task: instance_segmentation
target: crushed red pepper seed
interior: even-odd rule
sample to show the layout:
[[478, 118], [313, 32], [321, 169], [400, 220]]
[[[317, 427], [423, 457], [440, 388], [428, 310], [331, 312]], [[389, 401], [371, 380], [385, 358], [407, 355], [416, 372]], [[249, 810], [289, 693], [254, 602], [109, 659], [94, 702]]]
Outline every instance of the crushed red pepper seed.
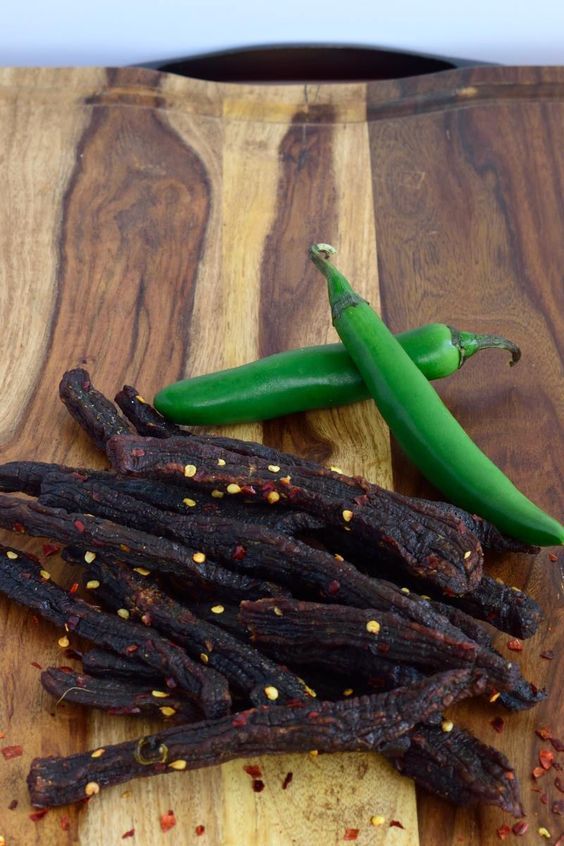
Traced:
[[23, 747], [19, 745], [13, 745], [4, 747], [0, 750], [5, 760], [10, 760], [19, 757], [23, 754]]
[[163, 832], [167, 832], [173, 828], [176, 824], [176, 818], [173, 810], [169, 810], [160, 816], [160, 827]]
[[539, 760], [541, 767], [545, 770], [549, 770], [554, 762], [554, 754], [551, 750], [545, 749], [541, 749], [539, 752]]
[[498, 733], [502, 733], [504, 729], [504, 721], [499, 715], [490, 721], [490, 724], [494, 730]]
[[523, 836], [528, 830], [528, 822], [524, 820], [518, 822], [513, 825], [512, 830], [513, 834], [517, 836]]
[[355, 828], [347, 828], [345, 830], [343, 840], [346, 841], [355, 841], [358, 837], [359, 829]]
[[509, 825], [505, 824], [501, 826], [496, 830], [497, 837], [501, 840], [505, 840], [510, 833], [511, 833], [511, 829]]

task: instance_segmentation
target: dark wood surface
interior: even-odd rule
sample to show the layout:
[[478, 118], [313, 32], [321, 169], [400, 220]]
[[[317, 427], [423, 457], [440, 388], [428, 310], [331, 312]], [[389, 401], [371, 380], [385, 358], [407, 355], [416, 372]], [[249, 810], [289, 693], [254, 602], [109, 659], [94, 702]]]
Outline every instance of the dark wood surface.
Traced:
[[[111, 395], [128, 381], [148, 397], [172, 379], [245, 362], [283, 348], [334, 340], [322, 282], [305, 257], [311, 241], [328, 241], [338, 246], [340, 267], [397, 331], [432, 320], [511, 337], [523, 348], [523, 362], [510, 369], [503, 353], [484, 353], [438, 386], [441, 395], [473, 437], [532, 498], [562, 518], [562, 333], [564, 71], [557, 68], [478, 68], [365, 85], [257, 86], [206, 83], [138, 69], [4, 70], [0, 73], [0, 153], [4, 190], [0, 194], [0, 308], [2, 312], [0, 443], [2, 461], [20, 457], [103, 466], [104, 462], [68, 418], [57, 397], [57, 383], [65, 368], [85, 363], [99, 387]], [[157, 842], [160, 815], [172, 806], [180, 822], [167, 837], [170, 844], [193, 842], [195, 825], [206, 825], [205, 842], [224, 846], [341, 843], [347, 827], [359, 827], [358, 844], [479, 846], [499, 842], [495, 830], [510, 820], [498, 810], [457, 810], [420, 792], [417, 798], [418, 830], [412, 786], [373, 755], [263, 762], [267, 790], [254, 795], [239, 763], [108, 792], [84, 811], [69, 810], [69, 831], [61, 829], [61, 810], [32, 823], [24, 779], [34, 754], [64, 754], [139, 733], [139, 724], [86, 715], [78, 706], [55, 705], [41, 690], [33, 662], [59, 663], [58, 632], [2, 601], [0, 605], [0, 746], [23, 743], [23, 757], [0, 764], [0, 831], [8, 844], [115, 843], [134, 826], [138, 843]], [[542, 724], [563, 735], [561, 560], [552, 562], [546, 549], [533, 561], [522, 556], [488, 557], [489, 571], [531, 591], [546, 610], [546, 621], [518, 658], [528, 678], [551, 689], [550, 700], [529, 713], [507, 716], [501, 736], [489, 726], [497, 708], [473, 704], [459, 710], [460, 720], [510, 755], [521, 779], [530, 832], [516, 842], [541, 843], [538, 826], [547, 826], [555, 843], [563, 826], [549, 808], [557, 793], [552, 772], [541, 781], [548, 805], [533, 791], [530, 773], [541, 745], [533, 730]], [[370, 403], [238, 428], [233, 433], [299, 452], [390, 485], [412, 494], [431, 490], [389, 443], [388, 432]], [[403, 820], [406, 829], [370, 827], [371, 815]], [[73, 581], [65, 566], [50, 558], [53, 577]], [[289, 768], [295, 773], [291, 792], [278, 789]], [[539, 657], [549, 647], [556, 651], [552, 662]], [[41, 543], [24, 543], [41, 555]]]

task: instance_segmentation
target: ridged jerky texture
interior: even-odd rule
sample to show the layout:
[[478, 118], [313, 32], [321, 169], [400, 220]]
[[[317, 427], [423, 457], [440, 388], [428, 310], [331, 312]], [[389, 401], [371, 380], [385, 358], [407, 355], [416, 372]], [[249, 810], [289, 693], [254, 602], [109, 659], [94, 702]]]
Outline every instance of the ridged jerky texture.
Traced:
[[308, 695], [304, 684], [294, 675], [263, 656], [256, 650], [236, 639], [216, 625], [200, 620], [185, 607], [167, 595], [147, 579], [123, 565], [110, 566], [97, 559], [88, 566], [84, 581], [97, 580], [100, 584], [96, 595], [101, 595], [105, 604], [109, 602], [114, 609], [127, 608], [132, 618], [152, 627], [184, 648], [189, 655], [221, 673], [235, 690], [247, 695], [253, 705], [269, 704], [269, 700], [265, 690], [273, 686], [278, 694], [277, 701], [281, 704], [291, 700], [306, 699]]
[[376, 552], [396, 560], [398, 566], [418, 577], [426, 579], [456, 594], [471, 590], [481, 579], [483, 554], [479, 542], [463, 523], [449, 516], [435, 513], [430, 506], [368, 484], [363, 480], [344, 476], [320, 466], [303, 466], [279, 463], [270, 465], [263, 458], [243, 456], [192, 437], [172, 437], [165, 440], [135, 436], [114, 436], [107, 442], [107, 451], [113, 466], [120, 473], [184, 482], [191, 490], [213, 490], [270, 503], [275, 507], [295, 507], [312, 514], [328, 524], [350, 530]]
[[125, 434], [131, 431], [111, 401], [93, 387], [88, 371], [78, 368], [66, 372], [63, 376], [59, 386], [59, 395], [71, 415], [87, 433], [98, 447], [103, 450], [109, 437], [116, 434]]
[[396, 614], [374, 609], [359, 609], [338, 605], [327, 605], [280, 598], [241, 603], [240, 620], [248, 627], [253, 642], [290, 646], [314, 663], [321, 653], [339, 648], [367, 655], [383, 657], [394, 663], [402, 663], [429, 671], [454, 668], [479, 668], [493, 685], [502, 689], [512, 688], [518, 678], [516, 666], [482, 647], [459, 632], [443, 631], [403, 619]]
[[102, 611], [69, 594], [49, 579], [44, 577], [40, 566], [23, 552], [14, 548], [0, 546], [0, 592], [21, 605], [34, 610], [45, 619], [63, 629], [120, 654], [126, 655], [132, 652], [150, 666], [169, 679], [194, 701], [206, 716], [219, 716], [229, 712], [231, 703], [227, 682], [220, 674], [191, 659], [180, 647], [160, 636], [151, 629]]
[[41, 672], [41, 683], [45, 690], [58, 702], [62, 700], [105, 711], [113, 716], [143, 716], [175, 723], [186, 723], [201, 721], [201, 712], [189, 701], [180, 697], [166, 688], [147, 688], [131, 682], [112, 678], [98, 678], [64, 668], [51, 667]]
[[84, 671], [88, 675], [98, 677], [108, 677], [119, 680], [128, 681], [136, 680], [146, 685], [151, 684], [155, 689], [167, 683], [158, 672], [135, 657], [135, 654], [123, 656], [114, 653], [97, 647], [93, 647], [81, 655], [81, 659]]
[[108, 557], [123, 561], [132, 567], [140, 566], [163, 573], [178, 576], [199, 590], [217, 596], [227, 595], [232, 598], [256, 598], [287, 593], [283, 588], [227, 569], [209, 561], [198, 564], [192, 559], [196, 550], [163, 538], [81, 513], [69, 513], [62, 509], [49, 508], [34, 500], [27, 501], [3, 494], [0, 498], [0, 527], [79, 546], [86, 550], [101, 550]]
[[321, 752], [378, 751], [404, 735], [418, 722], [427, 720], [450, 704], [483, 690], [484, 682], [467, 671], [452, 671], [434, 676], [410, 688], [399, 688], [389, 693], [349, 699], [335, 703], [327, 702], [299, 703], [299, 707], [275, 706], [252, 709], [227, 717], [168, 729], [140, 740], [105, 746], [103, 756], [92, 758], [92, 752], [76, 754], [65, 758], [41, 758], [33, 760], [27, 782], [32, 804], [37, 807], [49, 807], [79, 801], [87, 795], [87, 786], [93, 783], [99, 788], [182, 768], [193, 769], [219, 764], [239, 757], [317, 750]]
[[468, 732], [456, 725], [447, 733], [439, 727], [419, 725], [409, 735], [410, 745], [403, 755], [394, 758], [395, 765], [401, 773], [414, 779], [418, 785], [459, 805], [470, 805], [480, 802], [498, 806], [514, 816], [522, 816], [524, 812], [520, 800], [519, 784], [513, 769], [504, 755], [495, 749], [482, 743]]

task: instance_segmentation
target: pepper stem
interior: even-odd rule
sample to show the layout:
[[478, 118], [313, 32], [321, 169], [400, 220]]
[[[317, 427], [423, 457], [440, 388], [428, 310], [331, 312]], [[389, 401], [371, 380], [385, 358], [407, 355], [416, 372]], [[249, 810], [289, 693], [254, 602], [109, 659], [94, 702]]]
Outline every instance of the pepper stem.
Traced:
[[461, 367], [465, 361], [479, 351], [484, 349], [493, 348], [504, 349], [511, 353], [510, 366], [514, 366], [521, 357], [521, 350], [516, 344], [503, 336], [479, 334], [461, 331], [449, 326], [452, 337], [452, 343], [459, 348], [460, 356], [460, 362], [459, 367]]

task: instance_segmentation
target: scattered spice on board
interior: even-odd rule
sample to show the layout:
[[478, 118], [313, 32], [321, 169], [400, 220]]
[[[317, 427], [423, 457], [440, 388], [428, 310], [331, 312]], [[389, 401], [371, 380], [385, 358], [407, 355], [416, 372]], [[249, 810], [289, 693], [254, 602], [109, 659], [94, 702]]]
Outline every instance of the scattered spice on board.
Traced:
[[18, 805], [18, 801], [17, 799], [13, 799], [10, 803], [8, 807], [9, 810], [14, 810], [16, 809]]
[[45, 808], [33, 812], [29, 814], [29, 819], [34, 822], [37, 822], [44, 818], [47, 813], [49, 809]]
[[528, 824], [525, 820], [521, 820], [514, 824], [512, 828], [513, 834], [517, 836], [523, 836], [528, 830]]
[[389, 827], [397, 827], [401, 829], [405, 829], [403, 825], [400, 821], [396, 820], [391, 820], [389, 824]]
[[539, 761], [541, 765], [544, 770], [549, 770], [554, 762], [554, 754], [551, 750], [545, 749], [541, 749], [539, 752]]
[[14, 758], [20, 757], [23, 753], [23, 747], [19, 745], [12, 745], [4, 747], [0, 750], [5, 760], [10, 760]]
[[167, 832], [173, 828], [176, 824], [176, 819], [174, 811], [170, 809], [165, 813], [161, 815], [160, 820], [160, 827], [163, 832]]
[[496, 832], [497, 836], [500, 840], [505, 840], [510, 833], [511, 833], [511, 829], [509, 825], [505, 824], [498, 828]]
[[551, 732], [549, 728], [545, 726], [535, 729], [535, 732], [540, 739], [545, 740], [549, 740], [552, 736]]
[[195, 834], [198, 836], [202, 836], [205, 832], [205, 826], [203, 825], [197, 825], [195, 829]]
[[70, 820], [69, 816], [65, 814], [59, 818], [59, 824], [62, 831], [69, 831], [70, 829]]
[[346, 828], [343, 839], [345, 841], [354, 841], [358, 839], [359, 829], [355, 828]]
[[282, 789], [286, 790], [292, 781], [293, 779], [293, 772], [289, 771], [286, 775], [282, 783]]
[[31, 662], [30, 662], [33, 667], [39, 670], [41, 670], [43, 669], [42, 665], [38, 662], [37, 661], [33, 661]]
[[546, 774], [546, 770], [542, 767], [539, 766], [534, 768], [533, 769], [531, 774], [534, 779], [538, 779], [542, 777]]
[[254, 779], [252, 784], [252, 788], [255, 793], [259, 793], [263, 791], [265, 787], [265, 786], [264, 782], [260, 779]]
[[507, 642], [507, 648], [512, 651], [519, 652], [523, 651], [523, 645], [521, 641], [517, 639], [513, 639]]
[[135, 828], [133, 828], [127, 831], [122, 835], [122, 839], [126, 839], [134, 836], [135, 832]]
[[490, 724], [494, 730], [498, 733], [502, 733], [504, 729], [504, 721], [499, 715], [490, 721]]
[[253, 778], [260, 778], [262, 775], [262, 771], [259, 765], [245, 765], [243, 768], [246, 773]]

